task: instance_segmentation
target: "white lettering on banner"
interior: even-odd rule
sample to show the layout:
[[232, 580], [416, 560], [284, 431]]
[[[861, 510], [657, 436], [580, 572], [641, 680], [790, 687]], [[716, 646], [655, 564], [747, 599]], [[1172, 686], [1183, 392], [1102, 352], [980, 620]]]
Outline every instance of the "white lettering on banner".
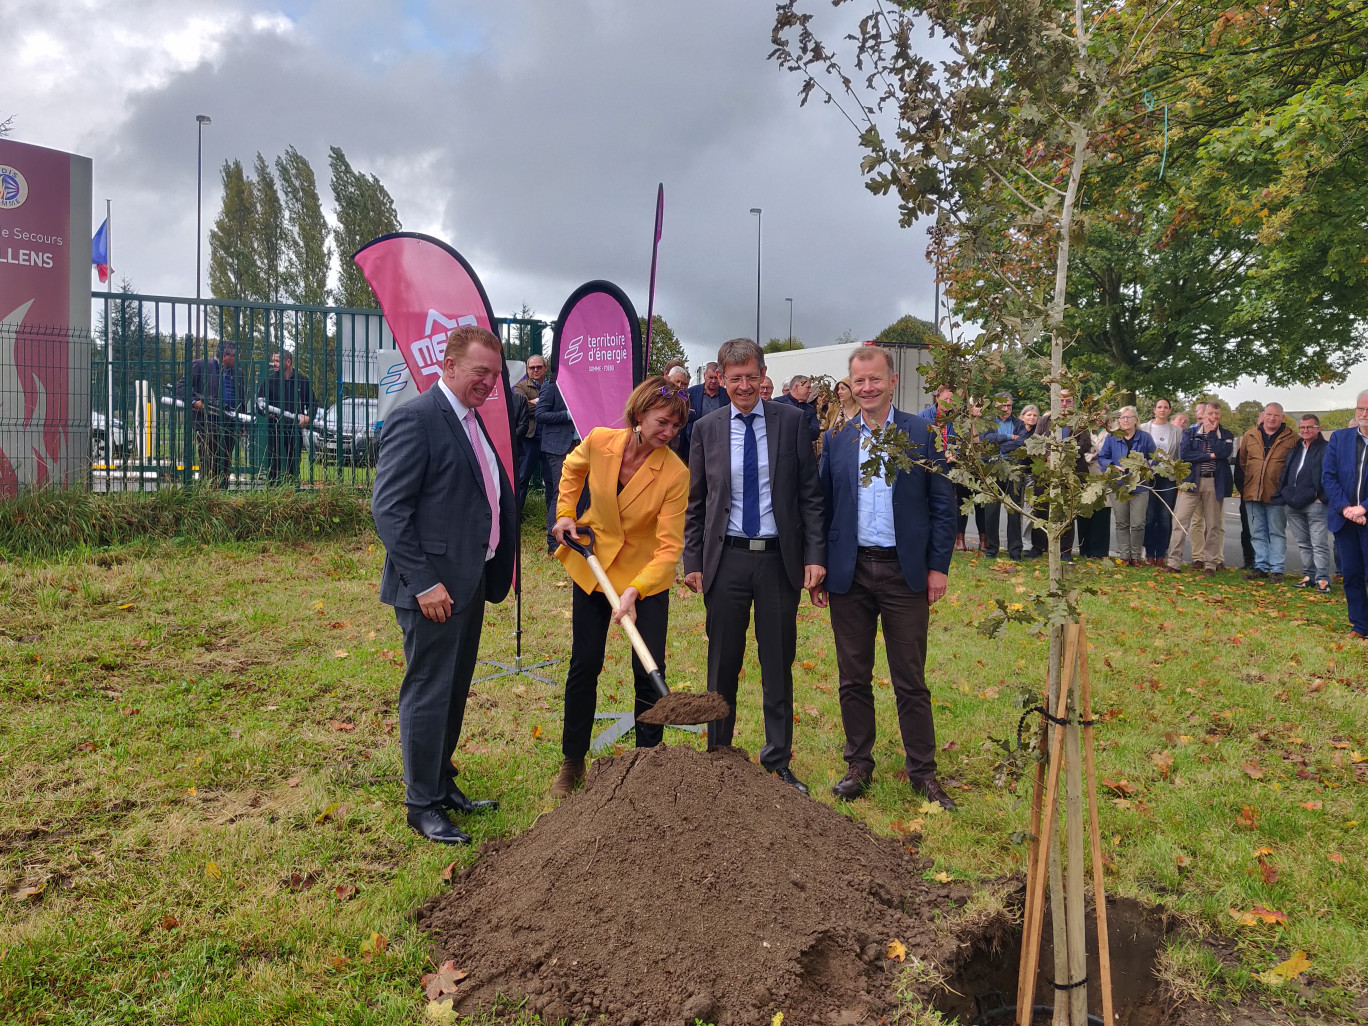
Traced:
[[[478, 318], [474, 315], [463, 315], [451, 320], [435, 310], [429, 310], [424, 330], [426, 336], [410, 343], [410, 348], [414, 361], [418, 364], [420, 373], [426, 377], [440, 377], [442, 361], [449, 333], [453, 328], [478, 324]], [[439, 326], [441, 330], [434, 331], [434, 326]]]
[[53, 268], [53, 257], [52, 253], [29, 250], [14, 250], [7, 247], [0, 251], [0, 264], [9, 264], [47, 268]]
[[19, 228], [5, 228], [0, 230], [0, 238], [13, 238], [20, 241], [60, 246], [64, 246], [64, 240], [61, 236], [36, 233]]
[[[627, 362], [630, 358], [626, 335], [616, 334], [582, 335], [570, 340], [566, 348], [565, 357], [567, 364], [573, 366], [586, 359], [593, 365], [607, 365], [612, 366]], [[589, 370], [598, 371], [601, 366], [591, 366]]]

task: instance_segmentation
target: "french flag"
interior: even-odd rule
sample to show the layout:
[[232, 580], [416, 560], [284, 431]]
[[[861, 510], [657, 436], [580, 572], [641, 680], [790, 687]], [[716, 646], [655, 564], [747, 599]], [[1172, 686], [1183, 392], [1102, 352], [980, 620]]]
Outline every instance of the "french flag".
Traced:
[[92, 242], [92, 263], [96, 268], [100, 283], [106, 283], [109, 278], [109, 225], [107, 217], [94, 236]]

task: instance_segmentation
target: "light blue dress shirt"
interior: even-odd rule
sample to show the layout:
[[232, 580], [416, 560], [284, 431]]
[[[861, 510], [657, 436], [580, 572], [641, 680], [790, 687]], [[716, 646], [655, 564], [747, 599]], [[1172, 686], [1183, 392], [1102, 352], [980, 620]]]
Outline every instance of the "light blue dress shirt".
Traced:
[[[861, 482], [857, 494], [857, 544], [862, 547], [874, 547], [891, 548], [896, 546], [892, 505], [893, 484], [876, 475], [867, 485]], [[872, 439], [872, 433], [862, 414], [860, 421], [860, 448], [862, 454]], [[885, 426], [893, 422], [894, 409], [891, 405]]]
[[[727, 532], [729, 536], [745, 538], [746, 534], [742, 527], [744, 484], [743, 464], [744, 454], [745, 422], [740, 419], [741, 414], [734, 404], [729, 404], [730, 428], [730, 474], [731, 496]], [[769, 466], [769, 454], [763, 403], [758, 403], [753, 411], [757, 415], [752, 423], [757, 444], [760, 509], [760, 529], [757, 538], [777, 538], [777, 527], [773, 513]]]

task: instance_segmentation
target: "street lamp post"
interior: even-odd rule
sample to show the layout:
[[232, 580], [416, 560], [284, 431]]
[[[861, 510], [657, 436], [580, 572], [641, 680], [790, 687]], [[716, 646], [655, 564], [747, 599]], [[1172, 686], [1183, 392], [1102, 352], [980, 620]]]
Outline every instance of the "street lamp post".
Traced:
[[202, 266], [201, 253], [202, 225], [202, 148], [203, 126], [213, 123], [209, 115], [199, 114], [196, 117], [198, 138], [197, 173], [197, 217], [196, 240], [196, 310], [197, 334], [202, 335], [203, 327], [202, 307], [200, 303], [201, 295], [201, 270]]
[[793, 297], [786, 297], [785, 301], [789, 304], [789, 313], [788, 350], [792, 351], [793, 335]]
[[757, 265], [756, 288], [756, 344], [763, 346], [763, 342], [760, 335], [761, 285], [761, 240], [762, 208], [750, 208], [750, 213], [757, 217]]

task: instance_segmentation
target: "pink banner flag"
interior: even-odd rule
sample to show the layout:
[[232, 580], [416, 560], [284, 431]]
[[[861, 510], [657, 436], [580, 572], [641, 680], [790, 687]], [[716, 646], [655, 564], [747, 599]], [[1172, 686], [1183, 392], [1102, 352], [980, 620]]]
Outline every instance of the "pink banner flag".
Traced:
[[640, 321], [630, 300], [616, 285], [606, 281], [593, 281], [579, 287], [566, 302], [557, 321], [551, 364], [552, 372], [581, 439], [596, 427], [624, 427], [624, 407], [635, 385], [644, 378]]
[[[466, 260], [448, 245], [426, 235], [404, 232], [378, 237], [352, 255], [375, 294], [418, 392], [425, 392], [439, 381], [447, 337], [456, 327], [474, 324], [496, 333], [494, 315], [483, 286]], [[506, 361], [501, 382], [478, 411], [510, 482], [516, 483], [517, 473], [513, 458], [511, 416], [507, 400], [509, 386]]]

